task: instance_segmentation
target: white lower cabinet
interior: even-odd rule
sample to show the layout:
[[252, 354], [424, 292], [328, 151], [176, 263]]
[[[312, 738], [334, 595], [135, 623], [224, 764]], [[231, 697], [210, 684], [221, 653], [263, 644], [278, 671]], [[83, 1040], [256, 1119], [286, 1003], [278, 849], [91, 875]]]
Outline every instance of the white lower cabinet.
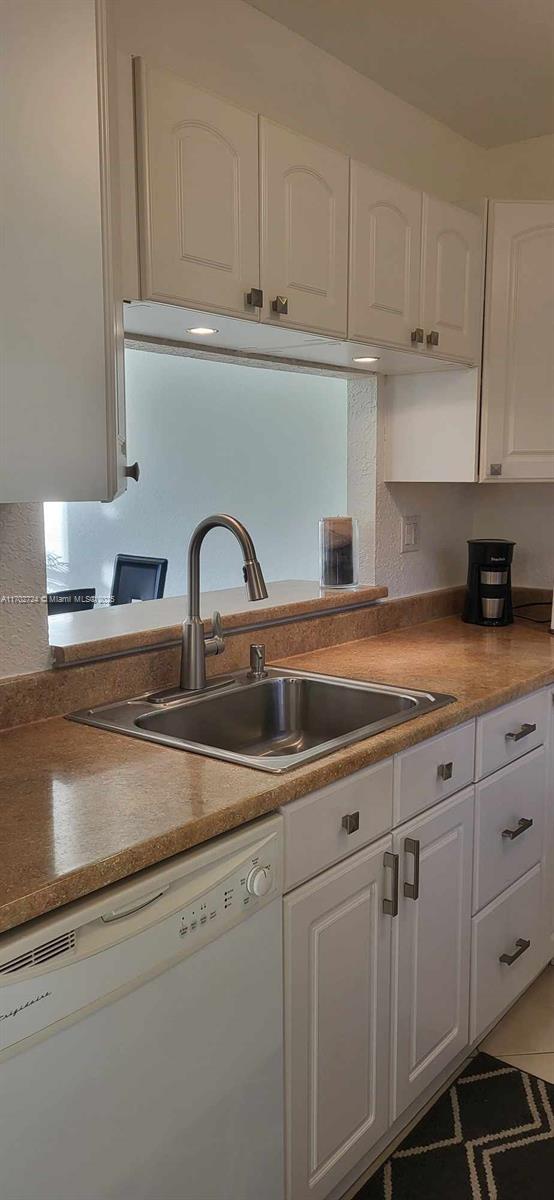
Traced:
[[474, 886], [473, 912], [477, 912], [524, 874], [542, 858], [545, 842], [545, 816], [547, 788], [547, 767], [545, 747], [540, 747], [482, 781], [476, 787]]
[[393, 958], [392, 1081], [391, 1114], [393, 1121], [409, 1105], [469, 1042], [469, 984], [472, 886], [473, 787], [395, 831], [393, 849], [400, 861], [399, 913], [393, 932]]
[[484, 1034], [532, 981], [547, 961], [549, 952], [546, 924], [545, 883], [542, 864], [538, 863], [521, 879], [509, 888], [473, 919], [471, 1009], [471, 1040]]
[[[554, 709], [547, 712], [554, 695], [550, 687], [524, 697], [351, 776], [285, 807], [286, 885], [290, 890], [284, 899], [287, 1200], [325, 1200], [352, 1181], [416, 1113], [418, 1108], [536, 977], [552, 955], [554, 843]], [[360, 849], [357, 838], [374, 841]], [[457, 783], [458, 791], [442, 798]]]
[[390, 836], [363, 850], [295, 890], [285, 898], [285, 991], [287, 1200], [322, 1200], [368, 1152], [388, 1128], [390, 976], [391, 927], [394, 918], [382, 910], [386, 887], [392, 886], [384, 857], [392, 849]]

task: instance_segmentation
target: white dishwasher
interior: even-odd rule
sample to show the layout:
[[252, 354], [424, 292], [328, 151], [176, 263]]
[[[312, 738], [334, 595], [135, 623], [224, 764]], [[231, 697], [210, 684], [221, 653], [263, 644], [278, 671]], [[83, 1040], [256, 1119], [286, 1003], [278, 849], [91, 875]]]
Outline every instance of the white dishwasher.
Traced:
[[282, 818], [273, 815], [115, 886], [0, 938], [0, 1195], [3, 1200], [262, 1200], [283, 1200], [282, 867]]

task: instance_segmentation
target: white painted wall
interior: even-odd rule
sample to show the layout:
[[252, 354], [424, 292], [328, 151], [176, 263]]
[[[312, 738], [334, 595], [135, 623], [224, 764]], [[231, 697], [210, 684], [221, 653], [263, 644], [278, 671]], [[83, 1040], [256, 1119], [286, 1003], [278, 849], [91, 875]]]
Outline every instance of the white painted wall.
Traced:
[[475, 489], [473, 508], [471, 537], [494, 537], [507, 538], [517, 543], [514, 552], [512, 579], [515, 584], [548, 588], [554, 586], [554, 483], [532, 484], [504, 483], [500, 485], [483, 485]]
[[535, 138], [491, 149], [485, 153], [483, 160], [482, 190], [483, 194], [493, 198], [508, 200], [548, 200], [554, 198], [554, 134]]
[[[169, 561], [165, 595], [182, 595], [186, 590], [186, 549], [191, 532], [200, 519], [215, 511], [229, 512], [243, 520], [252, 535], [267, 579], [318, 579], [318, 517], [346, 511], [347, 384], [342, 380], [131, 350], [126, 353], [128, 457], [140, 463], [140, 481], [111, 504], [85, 503], [47, 506], [47, 548], [62, 559], [62, 569], [48, 571], [49, 582], [61, 587], [96, 587], [97, 596], [109, 596], [116, 553], [166, 557]], [[202, 550], [202, 590], [236, 587], [241, 581], [241, 555], [235, 540], [224, 531], [211, 532]]]
[[[44, 669], [50, 664], [45, 603], [44, 543], [41, 504], [17, 505], [0, 504], [0, 678]], [[26, 598], [26, 602], [16, 602], [15, 597]]]

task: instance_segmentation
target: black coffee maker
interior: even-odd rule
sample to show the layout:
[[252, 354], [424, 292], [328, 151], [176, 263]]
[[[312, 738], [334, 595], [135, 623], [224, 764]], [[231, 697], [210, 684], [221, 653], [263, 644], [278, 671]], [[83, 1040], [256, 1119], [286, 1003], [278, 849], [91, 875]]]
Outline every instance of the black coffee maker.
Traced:
[[465, 622], [488, 626], [505, 626], [513, 623], [513, 615], [511, 589], [511, 565], [514, 547], [516, 543], [502, 539], [474, 539], [468, 541], [469, 554], [467, 586], [462, 618]]

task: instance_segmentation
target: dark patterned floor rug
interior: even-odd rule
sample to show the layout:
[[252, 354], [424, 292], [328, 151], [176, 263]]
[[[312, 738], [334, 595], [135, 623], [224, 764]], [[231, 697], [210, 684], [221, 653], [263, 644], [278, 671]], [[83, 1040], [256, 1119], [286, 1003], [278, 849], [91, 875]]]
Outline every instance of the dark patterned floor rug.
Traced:
[[481, 1053], [474, 1057], [451, 1087], [433, 1106], [380, 1169], [356, 1194], [355, 1200], [551, 1200], [554, 1195], [554, 1086], [485, 1054]]

